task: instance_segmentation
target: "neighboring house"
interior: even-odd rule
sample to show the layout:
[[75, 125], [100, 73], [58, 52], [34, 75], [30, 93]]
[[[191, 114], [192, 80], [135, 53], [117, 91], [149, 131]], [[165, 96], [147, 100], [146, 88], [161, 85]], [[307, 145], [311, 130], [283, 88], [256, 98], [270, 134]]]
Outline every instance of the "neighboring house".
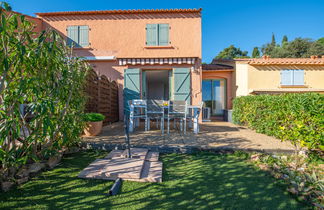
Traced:
[[120, 10], [98, 11], [36, 13], [43, 21], [43, 29], [53, 28], [66, 37], [69, 45], [73, 45], [75, 55], [85, 57], [97, 73], [117, 81], [119, 85], [119, 104], [120, 119], [123, 119], [124, 106], [127, 108], [127, 101], [131, 99], [144, 98], [144, 99], [185, 100], [189, 103], [198, 105], [201, 100], [201, 47], [202, 43], [201, 32], [201, 9], [163, 9], [159, 10]]
[[212, 115], [224, 114], [222, 110], [232, 109], [232, 101], [235, 97], [253, 94], [269, 94], [292, 93], [296, 93], [315, 92], [324, 93], [324, 57], [320, 58], [313, 56], [310, 58], [270, 58], [264, 55], [264, 58], [225, 60], [214, 60], [212, 64], [208, 64], [202, 65], [202, 87], [203, 99], [206, 105], [212, 109]]

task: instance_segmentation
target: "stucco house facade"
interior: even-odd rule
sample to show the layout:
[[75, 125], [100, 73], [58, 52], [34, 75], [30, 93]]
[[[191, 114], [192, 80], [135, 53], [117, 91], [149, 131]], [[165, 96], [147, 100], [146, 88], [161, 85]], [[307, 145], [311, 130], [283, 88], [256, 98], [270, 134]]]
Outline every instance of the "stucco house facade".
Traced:
[[[241, 96], [263, 94], [298, 93], [315, 92], [324, 93], [324, 57], [320, 58], [315, 56], [308, 58], [272, 58], [265, 56], [261, 58], [254, 58], [227, 60], [213, 60], [212, 64], [202, 64], [202, 87], [203, 99], [206, 105], [210, 107], [214, 115], [218, 113], [222, 114], [221, 110], [227, 110], [232, 109], [232, 100], [236, 97]], [[218, 81], [225, 81], [217, 88]], [[209, 100], [213, 101], [208, 103]]]
[[123, 119], [124, 108], [127, 108], [126, 100], [141, 98], [172, 100], [187, 100], [190, 104], [198, 105], [201, 100], [201, 41], [201, 9], [168, 9], [163, 10], [117, 10], [101, 11], [67, 12], [35, 13], [43, 22], [42, 29], [52, 28], [56, 30], [67, 39], [68, 44], [73, 45], [75, 55], [84, 57], [99, 75], [105, 75], [109, 78], [118, 82], [119, 86], [119, 107], [120, 119]]
[[124, 110], [127, 110], [127, 101], [131, 99], [140, 99], [186, 100], [193, 105], [199, 105], [201, 101], [205, 101], [205, 106], [209, 108], [211, 116], [222, 116], [232, 109], [232, 102], [235, 97], [253, 94], [275, 94], [291, 92], [324, 92], [324, 59], [313, 56], [309, 58], [270, 58], [266, 56], [252, 59], [215, 60], [210, 64], [201, 64], [202, 52], [201, 9], [164, 9], [160, 10], [119, 10], [36, 13], [37, 17], [25, 16], [31, 21], [35, 23], [35, 31], [39, 32], [51, 28], [55, 29], [66, 39], [68, 44], [74, 47], [74, 54], [87, 60], [94, 71], [118, 82], [119, 90], [119, 118], [123, 119]]

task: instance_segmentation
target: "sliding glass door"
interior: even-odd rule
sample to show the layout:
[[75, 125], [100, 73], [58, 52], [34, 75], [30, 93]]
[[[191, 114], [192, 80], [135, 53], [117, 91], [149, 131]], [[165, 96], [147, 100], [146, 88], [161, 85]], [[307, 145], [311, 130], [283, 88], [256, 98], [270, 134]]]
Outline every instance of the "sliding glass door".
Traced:
[[202, 85], [202, 97], [206, 107], [209, 107], [211, 110], [211, 114], [214, 115], [223, 115], [224, 110], [226, 107], [226, 80], [224, 79], [217, 79], [213, 80], [203, 80]]

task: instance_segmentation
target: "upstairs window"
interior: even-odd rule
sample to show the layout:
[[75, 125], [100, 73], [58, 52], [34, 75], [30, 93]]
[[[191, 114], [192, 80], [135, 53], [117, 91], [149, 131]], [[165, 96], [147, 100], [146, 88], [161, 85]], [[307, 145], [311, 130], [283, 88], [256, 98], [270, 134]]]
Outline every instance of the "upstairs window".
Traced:
[[168, 46], [169, 44], [169, 24], [147, 24], [146, 27], [146, 46]]
[[67, 38], [67, 43], [69, 46], [80, 47], [88, 47], [89, 45], [89, 26], [68, 26], [67, 29], [67, 34], [68, 40]]
[[282, 70], [281, 73], [281, 85], [293, 86], [304, 85], [304, 70]]

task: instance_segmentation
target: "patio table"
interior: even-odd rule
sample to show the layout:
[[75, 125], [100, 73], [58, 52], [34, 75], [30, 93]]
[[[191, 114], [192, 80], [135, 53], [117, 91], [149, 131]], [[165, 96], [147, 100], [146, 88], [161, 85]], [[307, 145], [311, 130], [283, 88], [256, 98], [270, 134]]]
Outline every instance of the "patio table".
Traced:
[[[198, 122], [199, 112], [200, 106], [196, 105], [189, 105], [187, 106], [188, 110], [192, 109], [193, 111], [193, 130], [195, 134], [198, 134], [199, 130]], [[132, 104], [130, 107], [130, 115], [129, 132], [133, 132], [133, 127], [134, 119], [131, 117], [134, 116], [134, 110], [137, 108], [147, 108], [144, 106], [140, 105], [136, 105]], [[163, 106], [163, 109], [166, 111], [168, 111], [168, 106]]]

